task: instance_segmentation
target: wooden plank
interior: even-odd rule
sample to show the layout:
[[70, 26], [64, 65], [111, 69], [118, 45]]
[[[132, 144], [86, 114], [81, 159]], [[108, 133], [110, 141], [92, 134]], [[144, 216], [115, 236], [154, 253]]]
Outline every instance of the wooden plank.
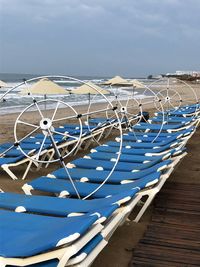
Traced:
[[130, 265], [135, 267], [152, 266], [156, 267], [159, 266], [181, 267], [190, 266], [200, 266], [200, 185], [193, 184], [173, 183], [171, 182], [166, 184], [155, 200], [154, 204], [154, 208], [151, 221], [147, 228], [143, 238], [140, 240], [133, 253], [133, 259]]

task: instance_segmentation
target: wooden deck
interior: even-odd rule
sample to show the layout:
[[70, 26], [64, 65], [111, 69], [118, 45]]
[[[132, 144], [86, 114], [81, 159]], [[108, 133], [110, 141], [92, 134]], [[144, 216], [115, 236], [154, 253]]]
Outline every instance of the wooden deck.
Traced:
[[154, 209], [151, 222], [149, 224], [143, 238], [139, 242], [135, 248], [133, 254], [133, 258], [130, 266], [156, 266], [179, 267], [200, 266], [200, 185], [196, 184], [175, 182], [167, 182], [154, 201]]

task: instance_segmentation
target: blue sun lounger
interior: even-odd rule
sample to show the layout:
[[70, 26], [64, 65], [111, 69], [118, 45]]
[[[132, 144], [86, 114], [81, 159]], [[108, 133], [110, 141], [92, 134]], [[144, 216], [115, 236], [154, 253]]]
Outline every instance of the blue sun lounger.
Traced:
[[156, 137], [155, 141], [157, 141], [157, 137], [162, 138], [170, 138], [176, 136], [178, 138], [180, 138], [188, 135], [194, 132], [195, 128], [194, 126], [190, 126], [189, 128], [181, 130], [178, 132], [170, 132], [172, 133], [165, 132], [161, 132], [160, 131], [159, 136], [157, 132], [146, 132], [148, 133], [141, 132], [137, 132], [137, 134], [134, 132], [129, 131], [129, 132], [125, 134], [123, 135], [135, 136], [133, 137], [137, 136], [137, 139], [140, 139], [140, 136], [145, 137], [150, 137], [154, 138]]
[[[139, 171], [140, 172], [123, 172], [117, 171], [115, 170], [109, 178], [107, 182], [108, 183], [117, 184], [124, 183], [127, 181], [133, 181], [157, 172], [160, 172], [165, 173], [165, 169], [171, 168], [172, 161], [170, 160], [166, 160], [164, 161], [159, 163], [147, 169]], [[92, 182], [101, 183], [106, 179], [110, 172], [111, 171], [98, 171], [94, 169], [74, 168], [68, 170], [72, 179], [75, 180], [79, 180], [83, 182], [87, 182], [88, 181]], [[48, 175], [47, 177], [52, 178], [69, 180], [64, 169], [62, 168], [61, 168], [57, 170]]]
[[[73, 265], [74, 267], [83, 266], [89, 266], [93, 261], [96, 257], [107, 244], [108, 243], [101, 234], [98, 234], [81, 249], [76, 254], [69, 258], [68, 263], [67, 261], [67, 266], [69, 266]], [[32, 265], [33, 264], [27, 266], [31, 267], [57, 267], [59, 263], [59, 260], [55, 259], [51, 260], [49, 260], [44, 262]], [[80, 266], [79, 264], [80, 262]]]
[[[164, 119], [164, 123], [169, 124], [175, 124], [179, 123], [184, 124], [191, 124], [195, 122], [197, 120], [194, 118], [186, 117], [188, 118], [181, 117], [169, 116], [165, 116]], [[149, 120], [150, 123], [162, 123], [163, 121], [163, 117], [161, 116], [156, 116]]]
[[[73, 161], [72, 162], [67, 164], [67, 167], [70, 168], [79, 167], [77, 168], [95, 169], [100, 171], [101, 170], [111, 170], [114, 166], [115, 162], [108, 161], [104, 160], [98, 160], [81, 158]], [[131, 162], [133, 163], [127, 162], [119, 161], [116, 166], [115, 170], [117, 171], [121, 171], [132, 172], [143, 170], [153, 166], [158, 163], [160, 163], [163, 159], [162, 155], [155, 158], [157, 159], [144, 163], [137, 163]]]
[[166, 124], [162, 125], [158, 124], [144, 123], [141, 122], [141, 123], [135, 125], [134, 127], [134, 131], [146, 131], [144, 132], [153, 131], [157, 132], [161, 131], [164, 132], [170, 132], [168, 133], [179, 131], [184, 129], [189, 126], [188, 125], [184, 125], [180, 123], [167, 125]]
[[[57, 194], [60, 196], [76, 196], [75, 190], [70, 182], [66, 180], [47, 178], [49, 177], [40, 177], [30, 182], [23, 186], [23, 190], [27, 193], [34, 189], [35, 190]], [[147, 176], [126, 184], [116, 185], [109, 184], [105, 184], [96, 192], [92, 196], [92, 198], [104, 198], [109, 196], [113, 196], [128, 190], [136, 190], [136, 192], [146, 187], [150, 184], [157, 183], [162, 173], [158, 172]], [[98, 188], [100, 184], [92, 183], [87, 182], [87, 183], [80, 182], [74, 181], [76, 187], [81, 197], [87, 196], [92, 192]]]
[[[199, 109], [196, 109], [194, 106], [193, 108], [189, 108], [181, 109], [173, 110], [165, 111], [164, 114], [166, 116], [171, 115], [169, 116], [185, 117], [191, 117], [199, 115]], [[162, 113], [161, 112], [157, 112], [156, 114], [155, 112], [155, 115], [159, 115], [162, 116]]]
[[[119, 185], [107, 184], [113, 181], [109, 181], [105, 184], [97, 191], [91, 197], [96, 199], [101, 198], [99, 199], [106, 198], [116, 196], [116, 194], [123, 193], [128, 190], [136, 190], [137, 194], [135, 198], [132, 200], [132, 204], [130, 204], [128, 209], [130, 214], [132, 209], [138, 202], [143, 196], [147, 195], [147, 200], [144, 207], [138, 214], [136, 218], [137, 222], [139, 220], [154, 197], [160, 189], [170, 174], [174, 167], [170, 167], [170, 160], [168, 165], [162, 167], [167, 170], [163, 173], [160, 171], [154, 172], [141, 178], [136, 177], [135, 181], [128, 180], [123, 184]], [[71, 184], [68, 180], [60, 179], [54, 179], [45, 177], [41, 177], [24, 185], [23, 188], [26, 194], [31, 194], [31, 190], [37, 190], [50, 193], [55, 194], [61, 197], [77, 196]], [[94, 190], [98, 188], [100, 184], [94, 183], [86, 183], [74, 181], [75, 185], [78, 190], [81, 197], [87, 196], [93, 192]], [[120, 183], [119, 176], [116, 182]], [[92, 182], [102, 182], [97, 180]]]
[[[168, 139], [165, 141], [157, 143], [145, 142], [136, 142], [128, 141], [123, 141], [122, 146], [124, 148], [129, 148], [146, 149], [156, 149], [164, 146], [169, 145], [172, 147], [176, 145], [179, 142], [175, 139], [176, 140], [172, 139], [171, 140]], [[110, 141], [105, 144], [105, 146], [118, 147], [119, 147], [119, 141], [121, 141], [117, 139], [117, 141]], [[129, 138], [130, 140], [132, 139], [130, 138]]]
[[118, 208], [123, 204], [127, 202], [132, 198], [133, 198], [138, 191], [138, 189], [125, 190], [122, 192], [114, 195], [113, 197], [89, 200], [72, 199], [68, 198], [67, 199], [47, 196], [34, 196], [12, 193], [0, 193], [0, 209], [13, 210], [19, 212], [26, 212], [44, 215], [58, 216], [61, 217], [77, 216], [97, 214], [98, 217], [101, 218], [101, 223], [105, 220]]
[[[71, 265], [75, 267], [86, 266], [90, 266], [90, 265], [96, 257], [107, 244], [108, 242], [104, 240], [103, 236], [100, 234], [99, 234], [96, 236], [83, 247], [78, 253], [74, 255], [68, 260], [67, 265], [67, 266], [71, 266]], [[57, 266], [59, 262], [58, 260], [52, 260], [50, 261], [45, 262], [38, 264], [31, 265], [28, 267], [57, 267]], [[89, 258], [91, 257], [92, 259]]]
[[88, 215], [68, 218], [60, 218], [29, 214], [24, 214], [13, 212], [0, 210], [0, 218], [1, 216], [0, 225], [0, 266], [9, 265], [28, 265], [42, 261], [55, 259], [58, 257], [61, 261], [63, 257], [65, 262], [74, 255], [75, 255], [102, 230], [102, 226], [98, 224], [94, 225], [98, 219], [97, 215], [87, 216]]
[[[151, 156], [162, 155], [169, 153], [173, 156], [177, 154], [177, 153], [180, 149], [182, 147], [181, 142], [177, 142], [176, 145], [176, 146], [171, 147], [171, 144], [152, 149], [153, 148], [142, 149], [129, 147], [129, 148], [124, 147], [120, 150], [122, 154], [137, 155]], [[102, 145], [103, 146], [99, 146], [93, 149], [91, 149], [91, 153], [97, 152], [110, 153], [116, 153], [116, 155], [119, 151], [119, 147]]]

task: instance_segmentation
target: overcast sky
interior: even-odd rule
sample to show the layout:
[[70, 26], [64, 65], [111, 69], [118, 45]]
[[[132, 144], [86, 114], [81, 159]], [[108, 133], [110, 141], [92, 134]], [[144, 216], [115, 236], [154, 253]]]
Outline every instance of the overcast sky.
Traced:
[[0, 0], [0, 72], [44, 74], [92, 75], [105, 76], [119, 75], [135, 77], [170, 72], [177, 70], [200, 70], [200, 0]]

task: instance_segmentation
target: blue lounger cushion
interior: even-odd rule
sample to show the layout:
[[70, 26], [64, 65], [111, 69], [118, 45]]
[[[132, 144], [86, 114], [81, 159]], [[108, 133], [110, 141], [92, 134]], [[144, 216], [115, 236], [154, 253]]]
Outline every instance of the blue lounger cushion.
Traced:
[[[134, 192], [136, 192], [148, 186], [153, 183], [157, 183], [160, 177], [160, 173], [155, 173], [157, 174], [147, 176], [130, 183], [126, 184], [118, 185], [105, 184], [96, 192], [91, 196], [94, 198], [101, 198], [110, 196], [114, 196], [116, 194], [123, 193], [124, 191], [131, 190], [137, 190]], [[61, 192], [65, 192], [67, 196], [68, 194], [74, 196], [76, 195], [75, 191], [71, 183], [71, 182], [65, 180], [48, 178], [46, 177], [42, 177], [36, 179], [29, 183], [27, 184], [36, 190], [39, 190], [44, 192], [48, 192], [56, 194], [60, 194]], [[78, 181], [74, 182], [77, 189], [81, 197], [83, 197], [87, 196], [96, 189], [98, 188], [100, 184], [77, 182]]]
[[15, 163], [19, 161], [20, 161], [26, 157], [23, 155], [20, 156], [16, 157], [9, 157], [5, 158], [7, 157], [1, 158], [0, 159], [0, 166], [4, 165], [5, 164], [10, 164]]
[[99, 234], [96, 236], [85, 245], [78, 253], [71, 257], [68, 263], [69, 265], [74, 264], [72, 265], [77, 264], [82, 262], [80, 261], [83, 261], [97, 246], [103, 239], [103, 236], [100, 234]]
[[[145, 163], [157, 160], [159, 158], [163, 159], [164, 156], [148, 156], [141, 155], [127, 154], [121, 153], [120, 156], [119, 161], [121, 162], [138, 163]], [[97, 152], [96, 152], [88, 154], [83, 158], [89, 159], [90, 158], [96, 160], [105, 160], [109, 161], [114, 162], [117, 160], [118, 156], [116, 153]]]
[[[158, 148], [154, 149], [148, 149], [131, 148], [132, 147], [128, 148], [124, 147], [121, 149], [121, 153], [123, 154], [136, 155], [144, 155], [154, 153], [160, 153], [164, 152], [168, 153], [167, 151], [171, 150], [172, 149], [170, 145], [168, 144], [169, 145], [162, 146]], [[110, 153], [118, 153], [119, 149], [119, 145], [118, 147], [111, 146], [107, 146], [104, 145], [96, 147], [95, 148], [91, 150], [91, 152], [95, 151], [99, 152]]]
[[[141, 132], [137, 132], [137, 134], [133, 132], [130, 132], [130, 130], [127, 134], [123, 134], [126, 136], [126, 135], [130, 136], [134, 136], [134, 138], [137, 137], [140, 141], [140, 137], [146, 137], [144, 138], [152, 137], [150, 138], [154, 137], [154, 138], [158, 136], [160, 140], [160, 138], [169, 138], [176, 137], [178, 139], [188, 135], [195, 130], [195, 128], [194, 126], [190, 126], [189, 128], [181, 130], [181, 131], [169, 133], [167, 132], [162, 133], [164, 132], [158, 133], [160, 134], [153, 132], [146, 132], [148, 133]], [[157, 137], [156, 140], [157, 142]]]
[[[157, 143], [149, 143], [151, 142], [146, 143], [142, 142], [143, 143], [138, 142], [140, 143], [128, 141], [123, 141], [122, 146], [123, 147], [129, 147], [127, 148], [131, 147], [141, 149], [146, 149], [146, 148], [150, 149], [154, 149], [164, 146], [168, 145], [172, 145], [176, 142], [177, 142], [176, 138], [175, 141], [173, 138], [173, 141], [171, 140], [168, 141], [168, 138], [167, 141], [165, 141]], [[114, 141], [110, 141], [105, 144], [108, 146], [115, 146], [119, 147], [119, 142]], [[169, 139], [171, 139], [170, 137]]]
[[[164, 115], [169, 116], [167, 115], [174, 116], [179, 116], [196, 115], [197, 111], [198, 113], [198, 108], [197, 110], [194, 106], [193, 108], [183, 109], [173, 110], [169, 110], [164, 112]], [[162, 116], [162, 114], [163, 113], [159, 112], [157, 114]]]
[[[145, 138], [142, 138], [140, 139], [144, 141], [142, 143], [140, 142], [142, 147], [143, 146], [146, 144], [150, 144], [148, 143], [152, 144], [157, 145], [165, 145], [171, 143], [176, 140], [180, 138], [182, 136], [178, 134], [177, 135], [173, 135], [173, 136], [169, 138], [163, 137], [159, 138], [159, 137], [154, 141], [156, 142], [153, 142], [154, 138], [155, 137], [146, 138], [146, 141], [143, 140]], [[128, 135], [123, 135], [123, 141], [125, 141], [136, 142], [135, 137], [131, 135], [132, 136]]]
[[0, 225], [0, 256], [9, 258], [18, 257], [22, 258], [39, 254], [55, 248], [63, 244], [67, 244], [74, 241], [82, 235], [86, 233], [89, 228], [95, 223], [98, 218], [96, 215], [90, 216], [85, 215], [76, 217], [64, 218], [60, 218], [45, 216], [19, 213], [7, 211], [0, 210], [0, 218], [1, 216]]
[[[73, 161], [72, 162], [67, 164], [67, 167], [73, 166], [74, 167], [90, 169], [95, 169], [100, 171], [103, 170], [112, 170], [114, 166], [115, 162], [108, 161], [104, 160], [98, 160], [81, 158]], [[157, 156], [156, 159], [146, 163], [136, 163], [122, 162], [119, 160], [115, 167], [116, 172], [117, 171], [121, 171], [132, 172], [143, 170], [153, 166], [158, 163], [162, 161], [162, 156]]]
[[162, 125], [162, 126], [161, 128], [161, 124], [156, 124], [144, 123], [140, 122], [142, 123], [137, 124], [134, 126], [134, 130], [146, 130], [148, 129], [154, 131], [160, 131], [160, 130], [162, 131], [177, 130], [180, 128], [181, 128], [184, 126], [180, 123], [179, 123], [171, 125], [172, 124], [168, 125]]
[[[126, 172], [114, 171], [107, 181], [107, 183], [119, 184], [125, 180], [136, 180], [153, 173], [158, 172], [165, 170], [172, 161], [170, 160], [166, 160], [164, 161], [159, 163], [147, 169], [139, 171], [140, 172]], [[108, 176], [110, 172], [111, 171], [98, 171], [94, 169], [73, 168], [68, 170], [70, 174], [70, 175], [73, 180], [79, 180], [95, 182], [100, 183], [104, 181]], [[49, 177], [53, 177], [59, 179], [64, 179], [68, 180], [69, 179], [66, 174], [66, 171], [62, 168], [61, 168], [49, 174]]]
[[97, 199], [89, 200], [85, 200], [65, 198], [59, 198], [47, 196], [34, 196], [12, 193], [0, 193], [0, 208], [5, 209], [15, 210], [16, 208], [20, 208], [19, 211], [39, 213], [44, 214], [65, 217], [72, 213], [88, 213], [92, 214], [96, 212], [100, 213], [100, 217], [106, 217], [122, 204], [126, 203], [128, 201], [133, 198], [137, 190], [127, 190], [108, 198]]
[[[191, 123], [195, 121], [195, 118], [187, 117], [188, 118], [181, 117], [169, 116], [165, 116], [164, 121], [169, 124], [173, 123], [177, 123], [176, 124], [180, 122], [180, 123], [184, 124], [189, 123]], [[163, 117], [161, 116], [157, 116], [153, 118], [150, 120], [153, 122], [161, 122], [163, 121]]]

